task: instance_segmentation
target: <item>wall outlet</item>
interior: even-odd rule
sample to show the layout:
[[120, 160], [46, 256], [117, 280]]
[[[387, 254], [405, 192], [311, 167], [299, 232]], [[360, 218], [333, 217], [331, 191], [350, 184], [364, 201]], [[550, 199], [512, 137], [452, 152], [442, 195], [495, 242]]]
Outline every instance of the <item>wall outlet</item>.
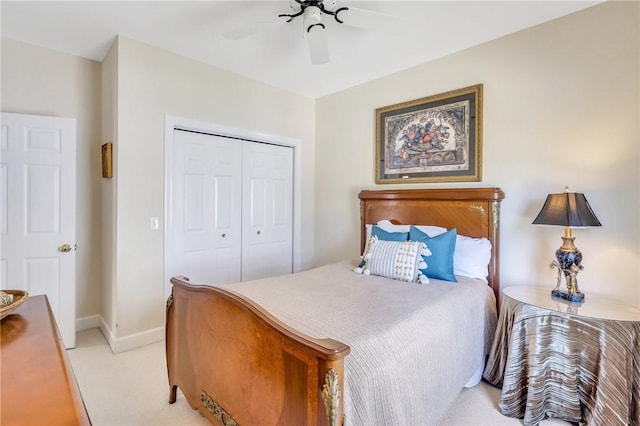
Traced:
[[159, 218], [157, 217], [151, 217], [150, 220], [150, 227], [152, 230], [156, 230], [159, 229]]

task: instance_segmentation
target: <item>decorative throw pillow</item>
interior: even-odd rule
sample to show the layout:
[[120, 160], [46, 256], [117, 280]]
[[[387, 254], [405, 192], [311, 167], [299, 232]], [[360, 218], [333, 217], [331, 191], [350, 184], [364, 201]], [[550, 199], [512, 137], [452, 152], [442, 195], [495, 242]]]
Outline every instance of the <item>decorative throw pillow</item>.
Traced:
[[[392, 241], [409, 241], [409, 234], [408, 227], [406, 232], [392, 232], [386, 231], [380, 227], [376, 225], [374, 225], [371, 230], [371, 236], [376, 236], [379, 240]], [[358, 267], [361, 268], [364, 266], [365, 261], [363, 256]], [[369, 239], [366, 240], [369, 241]], [[366, 253], [366, 247], [365, 250]]]
[[427, 225], [410, 225], [415, 227], [421, 231], [425, 233], [430, 237], [434, 237], [443, 233], [447, 232], [447, 228], [437, 226]]
[[403, 225], [395, 224], [388, 220], [381, 220], [377, 222], [377, 226], [383, 230], [389, 232], [393, 233], [400, 232], [404, 232], [409, 233], [410, 227], [410, 225]]
[[367, 243], [363, 257], [364, 263], [362, 267], [355, 268], [354, 272], [361, 273], [365, 275], [376, 275], [407, 282], [419, 282], [426, 285], [429, 281], [428, 278], [421, 272], [421, 268], [427, 267], [422, 257], [430, 254], [429, 250], [424, 243], [413, 241], [387, 241], [378, 239], [376, 236], [372, 236]]
[[457, 232], [456, 227], [450, 230], [433, 237], [430, 236], [413, 225], [410, 230], [410, 240], [415, 241], [424, 242], [431, 252], [427, 267], [421, 271], [428, 277], [453, 282], [458, 282], [454, 273], [454, 254], [456, 247], [456, 242]]
[[403, 232], [393, 232], [387, 231], [378, 226], [374, 225], [372, 228], [372, 236], [376, 236], [379, 240], [390, 241], [409, 241], [409, 231]]

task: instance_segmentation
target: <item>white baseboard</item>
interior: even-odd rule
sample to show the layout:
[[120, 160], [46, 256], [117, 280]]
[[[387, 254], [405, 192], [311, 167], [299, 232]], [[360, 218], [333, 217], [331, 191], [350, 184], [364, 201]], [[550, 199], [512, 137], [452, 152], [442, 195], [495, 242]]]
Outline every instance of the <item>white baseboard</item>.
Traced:
[[80, 318], [76, 318], [76, 332], [77, 332], [94, 328], [98, 328], [100, 323], [100, 315], [94, 315]]
[[107, 341], [113, 353], [119, 353], [134, 349], [163, 340], [165, 336], [165, 327], [160, 327], [142, 332], [119, 338], [115, 337], [110, 329], [102, 317], [100, 317], [99, 327], [103, 335]]
[[103, 335], [107, 341], [113, 353], [114, 352], [115, 353], [114, 347], [115, 343], [115, 336], [111, 333], [111, 329], [110, 328], [107, 324], [102, 316], [100, 316], [99, 327], [100, 330]]

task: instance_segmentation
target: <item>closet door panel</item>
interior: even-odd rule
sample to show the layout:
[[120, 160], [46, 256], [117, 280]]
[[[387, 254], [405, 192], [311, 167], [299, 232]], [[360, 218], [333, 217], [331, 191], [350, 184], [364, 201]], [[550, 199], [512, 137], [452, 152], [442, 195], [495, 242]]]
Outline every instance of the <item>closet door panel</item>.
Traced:
[[211, 135], [175, 130], [174, 169], [172, 179], [172, 237], [171, 260], [173, 275], [185, 275], [195, 284], [226, 283], [240, 281], [241, 277], [241, 175], [242, 146], [236, 141]]
[[243, 220], [242, 281], [292, 273], [292, 223], [293, 148], [246, 142], [243, 148]]

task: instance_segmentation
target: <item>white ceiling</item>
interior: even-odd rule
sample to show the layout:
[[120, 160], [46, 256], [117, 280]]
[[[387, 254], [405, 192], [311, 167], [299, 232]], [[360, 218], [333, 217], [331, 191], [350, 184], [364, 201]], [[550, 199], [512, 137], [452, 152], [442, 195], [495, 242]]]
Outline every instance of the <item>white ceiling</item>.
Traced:
[[240, 40], [230, 40], [222, 36], [223, 32], [254, 22], [277, 19], [277, 14], [290, 12], [288, 0], [272, 1], [35, 1], [11, 1], [1, 0], [1, 36], [100, 61], [118, 34], [260, 81], [313, 98], [336, 92], [433, 59], [590, 7], [603, 1], [560, 0], [462, 1], [377, 1], [337, 0], [338, 5], [378, 12], [405, 19], [388, 19], [392, 26], [381, 25], [366, 30], [349, 25], [349, 10], [340, 16], [346, 23], [341, 25], [328, 16], [324, 15], [331, 61], [322, 65], [311, 65], [300, 17], [289, 23], [284, 22], [269, 29]]

